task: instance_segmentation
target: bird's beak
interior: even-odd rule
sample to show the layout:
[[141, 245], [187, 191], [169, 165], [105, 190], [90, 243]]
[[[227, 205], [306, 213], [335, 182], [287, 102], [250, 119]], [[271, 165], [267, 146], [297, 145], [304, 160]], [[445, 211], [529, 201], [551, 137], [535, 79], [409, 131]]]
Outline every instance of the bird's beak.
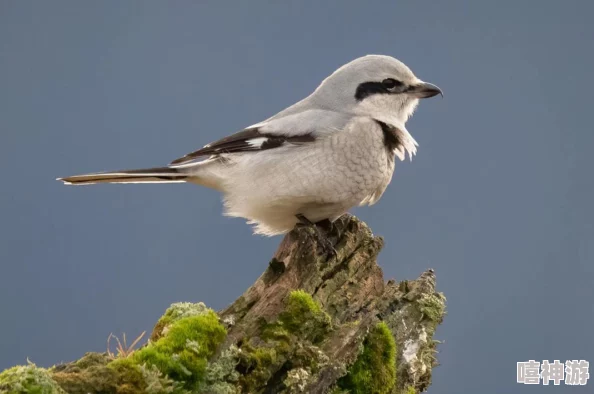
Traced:
[[439, 94], [443, 97], [443, 93], [440, 88], [433, 84], [425, 82], [421, 82], [421, 83], [414, 85], [407, 89], [406, 93], [414, 97], [419, 98], [428, 98], [433, 97]]

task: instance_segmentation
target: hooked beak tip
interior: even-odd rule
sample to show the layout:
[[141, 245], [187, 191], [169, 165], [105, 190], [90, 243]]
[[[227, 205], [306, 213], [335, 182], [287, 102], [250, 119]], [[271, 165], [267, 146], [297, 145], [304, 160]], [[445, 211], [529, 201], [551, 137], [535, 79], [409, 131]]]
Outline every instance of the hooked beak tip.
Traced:
[[439, 94], [443, 98], [444, 96], [443, 91], [437, 86], [433, 84], [425, 82], [423, 82], [414, 86], [410, 89], [409, 93], [415, 97], [420, 98], [428, 98], [433, 97]]

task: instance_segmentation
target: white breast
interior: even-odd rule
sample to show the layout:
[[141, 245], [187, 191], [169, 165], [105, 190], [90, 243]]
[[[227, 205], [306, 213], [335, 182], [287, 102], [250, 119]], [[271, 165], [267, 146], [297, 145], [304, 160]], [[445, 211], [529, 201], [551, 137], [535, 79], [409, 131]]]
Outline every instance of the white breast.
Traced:
[[391, 179], [394, 167], [393, 154], [389, 154], [385, 148], [381, 128], [371, 118], [355, 118], [341, 131], [330, 134], [312, 143], [278, 148], [262, 152], [227, 156], [229, 162], [217, 169], [218, 176], [224, 179], [223, 192], [225, 196], [226, 215], [245, 218], [256, 225], [254, 232], [269, 235], [274, 235], [290, 231], [297, 221], [295, 214], [302, 214], [313, 222], [328, 218], [335, 219], [353, 207], [362, 204], [373, 204], [380, 198]]

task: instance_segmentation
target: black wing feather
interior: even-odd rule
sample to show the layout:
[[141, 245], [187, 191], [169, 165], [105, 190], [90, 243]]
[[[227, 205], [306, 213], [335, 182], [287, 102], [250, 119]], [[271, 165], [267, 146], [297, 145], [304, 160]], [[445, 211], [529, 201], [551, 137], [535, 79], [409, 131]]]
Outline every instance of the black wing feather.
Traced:
[[[296, 136], [286, 136], [269, 134], [260, 132], [258, 128], [249, 128], [209, 144], [198, 150], [190, 153], [170, 163], [173, 165], [180, 164], [192, 161], [200, 157], [223, 154], [256, 151], [260, 151], [279, 147], [286, 143], [294, 143], [313, 142], [315, 138], [312, 133]], [[267, 138], [260, 144], [250, 144], [250, 141], [261, 138]]]

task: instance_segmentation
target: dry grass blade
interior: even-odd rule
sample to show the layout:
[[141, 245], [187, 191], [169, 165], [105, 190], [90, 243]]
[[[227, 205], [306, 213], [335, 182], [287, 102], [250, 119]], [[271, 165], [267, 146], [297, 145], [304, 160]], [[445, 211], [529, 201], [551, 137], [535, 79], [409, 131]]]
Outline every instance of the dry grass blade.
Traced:
[[133, 351], [133, 350], [135, 347], [140, 341], [144, 336], [146, 333], [146, 331], [143, 331], [132, 343], [129, 347], [129, 349]]
[[[135, 346], [139, 343], [146, 333], [146, 331], [144, 331], [128, 346], [125, 332], [122, 336], [122, 342], [117, 336], [112, 333], [108, 336], [107, 343], [107, 351], [108, 357], [113, 359], [118, 358], [125, 358], [131, 355], [134, 351]], [[117, 351], [117, 354], [111, 351], [111, 343], [112, 337], [118, 343], [115, 347]]]

